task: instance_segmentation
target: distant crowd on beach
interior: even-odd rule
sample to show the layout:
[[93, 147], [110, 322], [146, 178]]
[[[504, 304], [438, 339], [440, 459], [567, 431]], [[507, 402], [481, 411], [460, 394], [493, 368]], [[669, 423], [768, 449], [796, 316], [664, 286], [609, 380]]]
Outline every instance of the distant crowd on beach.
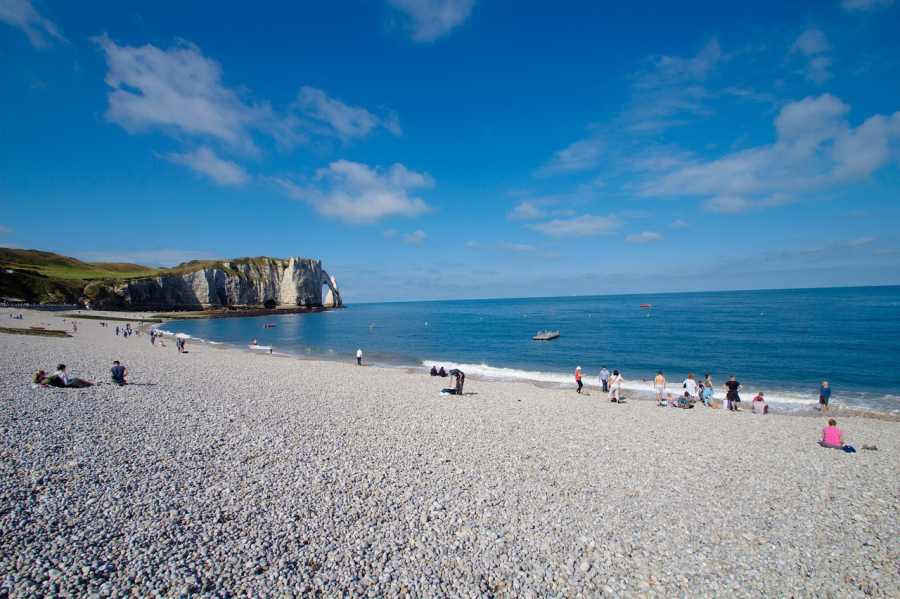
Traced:
[[[692, 372], [682, 383], [680, 390], [673, 394], [663, 371], [659, 371], [653, 381], [653, 388], [656, 393], [657, 406], [664, 407], [691, 409], [698, 405], [738, 412], [742, 411], [740, 392], [744, 387], [732, 375], [721, 387], [726, 391], [721, 407], [714, 399], [714, 384], [710, 374], [704, 374], [704, 380], [698, 380]], [[599, 382], [609, 401], [615, 403], [624, 403], [620, 391], [625, 379], [619, 371], [614, 369], [611, 374], [604, 364], [598, 376]], [[819, 391], [819, 410], [824, 413], [828, 413], [832, 389], [827, 381], [823, 381]], [[768, 414], [769, 407], [761, 390], [751, 401], [752, 411], [757, 414]], [[582, 394], [584, 387], [582, 369], [579, 365], [575, 371], [576, 392]], [[646, 379], [642, 379], [642, 383], [647, 383]]]

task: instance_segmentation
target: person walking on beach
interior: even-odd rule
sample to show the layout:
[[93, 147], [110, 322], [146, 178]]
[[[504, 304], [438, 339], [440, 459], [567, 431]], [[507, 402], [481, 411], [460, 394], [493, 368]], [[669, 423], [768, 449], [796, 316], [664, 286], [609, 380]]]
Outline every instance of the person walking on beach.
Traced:
[[575, 373], [575, 379], [577, 386], [576, 392], [581, 394], [583, 386], [581, 371], [581, 367], [577, 366]]
[[820, 389], [819, 400], [820, 408], [820, 412], [828, 413], [829, 409], [829, 403], [832, 391], [827, 381], [823, 381], [822, 385]]
[[[613, 374], [607, 379], [609, 389], [608, 396], [610, 402], [621, 403], [619, 393], [621, 383], [625, 380], [619, 373], [618, 370], [614, 369]], [[612, 399], [614, 395], [616, 399]]]
[[362, 356], [362, 352], [360, 347], [357, 351], [356, 356], [358, 365], [361, 365]]
[[599, 376], [600, 381], [602, 385], [602, 391], [607, 393], [608, 389], [608, 379], [610, 375], [609, 371], [607, 370], [606, 366], [602, 366], [602, 369]]
[[658, 371], [658, 373], [654, 380], [654, 384], [657, 395], [658, 405], [664, 405], [663, 395], [665, 394], [666, 383], [666, 379], [663, 375], [662, 371]]
[[269, 350], [270, 356], [273, 352], [273, 344], [270, 344], [269, 346]]
[[727, 389], [726, 398], [729, 404], [728, 410], [732, 411], [741, 411], [739, 405], [741, 400], [738, 392], [743, 389], [740, 383], [736, 381], [734, 376], [731, 376], [729, 380], [722, 386]]

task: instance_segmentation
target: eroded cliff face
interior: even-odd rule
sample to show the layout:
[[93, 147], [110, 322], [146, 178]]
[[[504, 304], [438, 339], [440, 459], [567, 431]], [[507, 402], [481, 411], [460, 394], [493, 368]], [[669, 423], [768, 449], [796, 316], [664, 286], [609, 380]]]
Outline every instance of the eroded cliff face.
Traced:
[[[265, 258], [218, 262], [195, 271], [130, 281], [112, 288], [99, 302], [99, 307], [130, 308], [151, 310], [194, 310], [229, 307], [341, 307], [342, 303], [336, 283], [322, 268], [320, 261], [292, 257], [288, 260]], [[327, 301], [323, 301], [323, 286], [328, 288]]]

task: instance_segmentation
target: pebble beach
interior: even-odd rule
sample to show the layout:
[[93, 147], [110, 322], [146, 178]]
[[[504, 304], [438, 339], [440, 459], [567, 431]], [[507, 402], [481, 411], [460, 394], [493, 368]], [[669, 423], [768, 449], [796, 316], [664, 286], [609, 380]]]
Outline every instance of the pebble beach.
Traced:
[[[19, 328], [41, 322], [54, 329], [79, 329], [70, 339], [0, 334], [0, 593], [15, 597], [235, 597], [599, 597], [895, 597], [900, 595], [900, 422], [832, 412], [855, 454], [817, 446], [828, 417], [657, 408], [651, 400], [612, 404], [596, 389], [591, 396], [529, 384], [466, 380], [464, 397], [440, 394], [448, 382], [419, 371], [292, 358], [191, 342], [181, 355], [170, 337], [163, 347], [151, 346], [149, 336], [116, 337], [117, 321], [80, 320], [76, 315], [1, 309], [0, 325]], [[71, 375], [104, 382], [114, 359], [129, 369], [128, 386], [101, 385], [83, 389], [32, 388], [33, 372], [65, 363]]]

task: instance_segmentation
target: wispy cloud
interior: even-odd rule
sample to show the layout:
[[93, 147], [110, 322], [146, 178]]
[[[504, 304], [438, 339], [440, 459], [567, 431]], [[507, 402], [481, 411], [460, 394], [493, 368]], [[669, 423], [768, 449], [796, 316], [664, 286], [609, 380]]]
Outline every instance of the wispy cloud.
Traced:
[[155, 267], [172, 267], [182, 263], [194, 260], [218, 260], [224, 257], [220, 255], [210, 251], [180, 249], [164, 247], [158, 247], [153, 249], [143, 250], [119, 250], [75, 252], [73, 255], [79, 259], [88, 262], [123, 262]]
[[629, 130], [649, 132], [662, 130], [683, 123], [684, 115], [706, 115], [710, 113], [707, 102], [711, 95], [706, 86], [706, 81], [723, 60], [721, 49], [717, 39], [711, 39], [692, 59], [676, 56], [660, 56], [651, 59], [654, 68], [636, 74], [631, 104], [621, 117], [623, 123]]
[[532, 220], [542, 218], [547, 215], [543, 209], [538, 208], [533, 202], [528, 201], [519, 204], [510, 212], [506, 216], [508, 220]]
[[655, 162], [658, 168], [641, 187], [640, 194], [646, 196], [708, 196], [703, 206], [712, 212], [735, 213], [781, 205], [799, 200], [798, 194], [818, 190], [828, 185], [839, 184], [863, 179], [882, 167], [890, 160], [890, 141], [900, 138], [900, 111], [891, 116], [875, 115], [856, 128], [850, 127], [844, 118], [851, 108], [829, 93], [787, 104], [775, 119], [776, 141], [772, 144], [727, 154], [710, 161], [688, 160], [677, 157], [668, 162]]
[[323, 216], [353, 224], [373, 223], [383, 218], [392, 216], [415, 217], [433, 209], [420, 198], [410, 196], [409, 192], [414, 189], [433, 187], [434, 181], [430, 175], [411, 171], [401, 164], [396, 164], [383, 173], [366, 165], [345, 160], [338, 160], [327, 167], [318, 169], [315, 179], [301, 184], [279, 178], [263, 178], [278, 188], [290, 198], [301, 200], [311, 205]]
[[588, 170], [597, 166], [599, 157], [603, 149], [603, 142], [599, 139], [589, 139], [574, 142], [565, 149], [555, 152], [551, 158], [535, 173], [539, 176], [548, 176], [563, 172], [568, 172]]
[[526, 227], [552, 237], [578, 238], [593, 237], [612, 234], [624, 224], [618, 216], [613, 214], [606, 216], [597, 216], [586, 214], [568, 219], [555, 219], [548, 222], [527, 224]]
[[209, 147], [202, 147], [192, 152], [182, 154], [174, 153], [169, 153], [162, 155], [172, 163], [188, 166], [198, 173], [210, 177], [218, 186], [239, 186], [250, 182], [250, 177], [241, 166], [231, 161], [221, 159]]
[[392, 113], [383, 118], [375, 115], [362, 107], [350, 106], [335, 98], [331, 98], [322, 90], [307, 86], [303, 86], [300, 91], [297, 101], [298, 108], [308, 116], [327, 127], [329, 133], [344, 140], [368, 137], [376, 128], [383, 128], [393, 134], [399, 136], [402, 132], [396, 114]]
[[824, 32], [812, 26], [799, 35], [791, 49], [791, 53], [801, 53], [808, 61], [802, 72], [805, 74], [806, 78], [820, 84], [824, 82], [832, 76], [828, 69], [831, 64], [831, 59], [821, 54], [831, 49]]
[[639, 234], [628, 235], [626, 238], [626, 241], [632, 243], [647, 243], [661, 240], [663, 236], [658, 233], [649, 231], [646, 231]]
[[686, 228], [692, 225], [680, 219], [678, 219], [668, 224], [668, 227], [674, 229], [681, 229]]
[[35, 9], [30, 0], [0, 0], [0, 21], [4, 22], [23, 31], [34, 48], [47, 48], [50, 44], [50, 37], [64, 42], [67, 41], [53, 22], [41, 16], [39, 12]]
[[409, 245], [422, 246], [424, 245], [424, 243], [428, 236], [424, 231], [420, 230], [416, 230], [415, 232], [408, 234], [404, 234], [404, 243]]
[[546, 261], [560, 259], [563, 255], [559, 253], [547, 251], [543, 243], [536, 246], [531, 244], [511, 243], [501, 239], [493, 242], [485, 246], [475, 241], [469, 241], [466, 245], [467, 248], [475, 251], [485, 251], [496, 252], [515, 255], [515, 259], [508, 262], [520, 262], [524, 260], [537, 260]]
[[0, 236], [3, 236], [12, 234], [13, 232], [12, 230], [2, 225], [0, 225]]
[[894, 0], [842, 0], [841, 5], [845, 10], [852, 11], [863, 11], [886, 7], [892, 4]]
[[476, 0], [388, 0], [388, 4], [397, 9], [408, 17], [409, 21], [406, 26], [410, 33], [413, 40], [419, 42], [432, 42], [438, 38], [447, 35], [456, 27], [464, 23], [468, 18]]

